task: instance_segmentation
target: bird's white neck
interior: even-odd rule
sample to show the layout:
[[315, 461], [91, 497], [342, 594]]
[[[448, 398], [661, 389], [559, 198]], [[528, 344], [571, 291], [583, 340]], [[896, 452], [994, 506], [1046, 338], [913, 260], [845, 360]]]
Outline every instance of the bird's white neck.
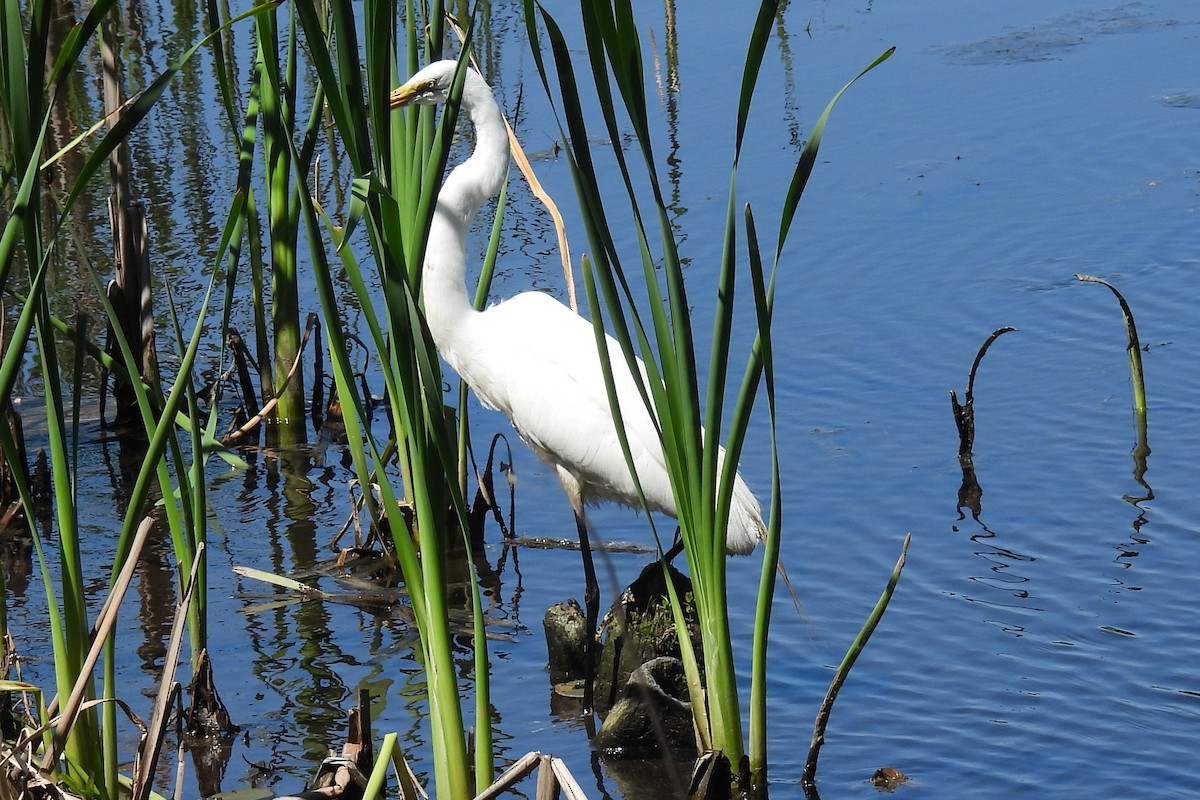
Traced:
[[422, 275], [422, 288], [426, 318], [439, 353], [461, 374], [457, 347], [475, 315], [465, 283], [466, 239], [471, 222], [484, 202], [498, 193], [506, 175], [510, 153], [506, 126], [487, 82], [475, 70], [468, 70], [460, 107], [469, 115], [475, 129], [476, 143], [472, 155], [445, 178], [438, 196], [435, 213], [431, 224]]

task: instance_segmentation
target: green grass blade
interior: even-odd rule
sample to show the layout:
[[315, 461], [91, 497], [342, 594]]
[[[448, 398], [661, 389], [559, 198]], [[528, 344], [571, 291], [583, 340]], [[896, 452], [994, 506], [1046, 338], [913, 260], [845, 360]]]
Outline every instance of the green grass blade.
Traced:
[[880, 622], [892, 598], [906, 562], [908, 548], [911, 541], [911, 533], [905, 537], [900, 554], [886, 586], [867, 619], [836, 670], [817, 717], [808, 755], [802, 776], [802, 784], [807, 792], [815, 789], [815, 779], [819, 755], [828, 721], [836, 698], [856, 661]]
[[799, 203], [815, 165], [817, 156], [827, 122], [835, 105], [844, 93], [858, 80], [889, 58], [895, 51], [895, 46], [888, 49], [838, 91], [828, 103], [814, 125], [808, 140], [805, 145], [789, 186], [785, 200], [784, 209], [781, 215], [775, 260], [778, 263]]
[[752, 785], [765, 788], [767, 784], [767, 696], [768, 640], [777, 569], [780, 562], [782, 505], [772, 349], [770, 291], [765, 283], [761, 252], [751, 210], [748, 205], [745, 212], [748, 260], [757, 316], [758, 334], [743, 383], [729, 436], [728, 463], [736, 463], [736, 454], [746, 433], [737, 426], [748, 424], [750, 406], [759, 381], [760, 368], [766, 397], [771, 449], [771, 489], [767, 532], [757, 600], [753, 643], [748, 752]]
[[1082, 281], [1105, 285], [1117, 299], [1121, 309], [1127, 337], [1126, 347], [1130, 365], [1131, 380], [1133, 391], [1134, 408], [1136, 412], [1144, 414], [1147, 408], [1142, 351], [1134, 318], [1130, 306], [1122, 294], [1110, 283], [1102, 279], [1088, 275], [1076, 274], [1075, 279]]
[[780, 10], [778, 0], [762, 0], [747, 48], [747, 52], [739, 96], [734, 150], [736, 163], [740, 154], [750, 110], [762, 62], [776, 16]]

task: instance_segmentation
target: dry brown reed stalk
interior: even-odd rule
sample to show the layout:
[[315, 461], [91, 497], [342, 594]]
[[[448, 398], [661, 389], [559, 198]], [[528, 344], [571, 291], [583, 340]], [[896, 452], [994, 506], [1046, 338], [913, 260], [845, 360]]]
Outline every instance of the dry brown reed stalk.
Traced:
[[[108, 202], [110, 220], [113, 231], [115, 278], [108, 288], [110, 300], [119, 317], [119, 325], [132, 352], [138, 376], [144, 379], [151, 377], [155, 369], [153, 326], [152, 275], [148, 247], [148, 234], [143, 206], [132, 199], [132, 158], [127, 141], [122, 140], [110, 154], [111, 191]], [[114, 6], [103, 23], [104, 33], [99, 40], [103, 66], [102, 78], [105, 109], [111, 116], [123, 106], [122, 71], [120, 60], [115, 50], [118, 7]], [[136, 422], [138, 415], [136, 411], [136, 394], [126, 381], [118, 375], [114, 395], [117, 405], [117, 425]]]
[[474, 800], [493, 800], [522, 780], [536, 769], [538, 773], [535, 799], [540, 800], [552, 800], [558, 797], [560, 792], [570, 800], [586, 800], [586, 795], [562, 759], [535, 751], [531, 751], [520, 758], [494, 781], [489, 787], [475, 796]]
[[310, 314], [299, 346], [291, 367], [284, 380], [276, 392], [274, 397], [265, 404], [256, 414], [251, 417], [240, 427], [222, 437], [222, 444], [235, 444], [255, 429], [277, 406], [280, 398], [294, 376], [298, 373], [304, 352], [318, 319], [315, 314]]
[[[142, 736], [134, 767], [134, 776], [129, 800], [147, 800], [150, 794], [153, 777], [165, 737], [171, 709], [178, 704], [182, 691], [179, 682], [175, 680], [175, 671], [179, 662], [183, 639], [187, 624], [188, 609], [191, 603], [205, 549], [204, 542], [199, 542], [183, 594], [176, 606], [175, 616], [164, 661], [164, 669], [151, 713], [150, 724]], [[142, 523], [142, 528], [147, 527], [148, 518]]]
[[[31, 749], [29, 758], [24, 760], [23, 774], [31, 781], [41, 783], [50, 774], [62, 750], [72, 726], [82, 711], [107, 701], [82, 701], [83, 696], [94, 666], [112, 631], [121, 602], [130, 585], [143, 548], [155, 523], [151, 517], [146, 517], [139, 526], [126, 561], [98, 617], [92, 636], [93, 644], [75, 685], [60, 714], [51, 719], [37, 731], [25, 735], [21, 741], [31, 744], [41, 730], [54, 729], [51, 748], [43, 755], [40, 765], [35, 766]], [[191, 566], [189, 579], [177, 609], [164, 663], [164, 669], [148, 728], [123, 701], [113, 700], [143, 732], [135, 759], [134, 776], [130, 797], [134, 800], [146, 800], [164, 739], [171, 708], [182, 692], [180, 686], [174, 679], [175, 666], [179, 660], [187, 616], [204, 549], [201, 542]], [[11, 766], [19, 766], [13, 753], [26, 747], [20, 743], [5, 755]], [[58, 702], [56, 697], [48, 706], [48, 713], [54, 714]]]
[[[140, 524], [121, 570], [109, 593], [99, 614], [92, 633], [92, 645], [79, 671], [79, 675], [66, 702], [62, 704], [62, 713], [58, 715], [51, 747], [45, 754], [42, 761], [42, 768], [48, 770], [56, 763], [66, 743], [68, 734], [82, 708], [82, 701], [92, 677], [92, 671], [102, 652], [116, 622], [118, 610], [131, 582], [143, 548], [155, 521], [148, 516]], [[53, 715], [58, 705], [58, 698], [54, 698], [47, 709]]]
[[[540, 183], [512, 127], [505, 117], [505, 123], [509, 139], [512, 158], [527, 182], [533, 195], [545, 206], [554, 223], [568, 298], [570, 308], [578, 314], [578, 308], [569, 245], [565, 231], [565, 223], [556, 204]], [[451, 15], [447, 15], [447, 22], [454, 31], [461, 45], [465, 40], [465, 34]], [[470, 56], [472, 65], [478, 71], [483, 74], [472, 52]]]

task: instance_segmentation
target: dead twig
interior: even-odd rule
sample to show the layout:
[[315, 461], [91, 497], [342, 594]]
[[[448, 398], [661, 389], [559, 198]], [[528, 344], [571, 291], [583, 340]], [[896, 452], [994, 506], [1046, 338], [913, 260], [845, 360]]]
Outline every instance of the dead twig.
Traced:
[[304, 351], [315, 327], [316, 321], [316, 315], [310, 315], [307, 322], [297, 354], [282, 384], [276, 392], [274, 397], [263, 406], [258, 412], [239, 428], [225, 435], [221, 441], [226, 445], [235, 443], [256, 428], [274, 409], [278, 405], [279, 399], [299, 369]]

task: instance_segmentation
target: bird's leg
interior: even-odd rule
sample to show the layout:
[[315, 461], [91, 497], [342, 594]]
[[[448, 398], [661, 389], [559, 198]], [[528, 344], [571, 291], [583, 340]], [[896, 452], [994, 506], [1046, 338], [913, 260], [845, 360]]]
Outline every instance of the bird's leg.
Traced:
[[587, 633], [584, 657], [585, 666], [583, 703], [585, 715], [590, 716], [593, 708], [596, 662], [595, 655], [600, 595], [586, 520], [583, 514], [577, 510], [575, 515], [585, 578], [585, 606]]

